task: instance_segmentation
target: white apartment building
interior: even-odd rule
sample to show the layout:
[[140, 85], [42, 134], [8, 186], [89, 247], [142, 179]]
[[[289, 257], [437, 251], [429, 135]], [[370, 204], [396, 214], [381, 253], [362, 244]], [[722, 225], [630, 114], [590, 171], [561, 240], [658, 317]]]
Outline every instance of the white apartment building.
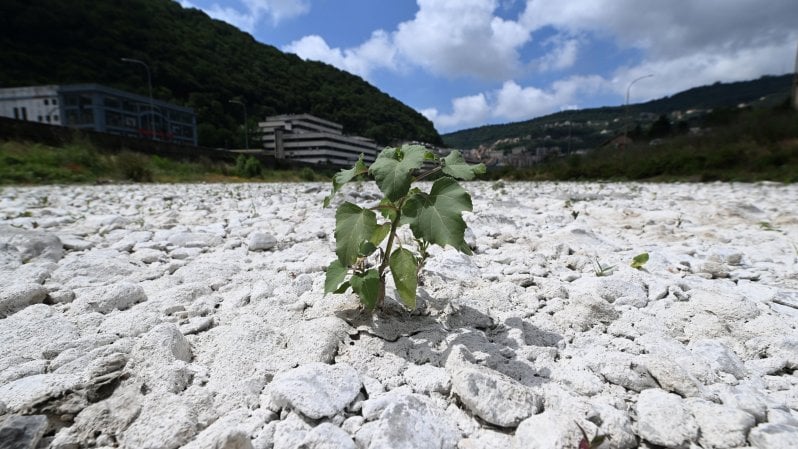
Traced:
[[374, 161], [378, 153], [377, 145], [372, 140], [362, 137], [344, 135], [342, 125], [307, 114], [283, 115], [267, 117], [266, 121], [258, 124], [265, 152], [277, 159], [289, 159], [307, 163], [344, 166], [352, 166], [362, 153], [367, 164]]

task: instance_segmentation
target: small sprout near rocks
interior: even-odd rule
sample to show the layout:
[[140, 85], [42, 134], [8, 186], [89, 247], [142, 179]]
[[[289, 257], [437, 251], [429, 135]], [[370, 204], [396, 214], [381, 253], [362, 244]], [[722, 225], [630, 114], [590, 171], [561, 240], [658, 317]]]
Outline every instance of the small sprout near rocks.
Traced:
[[643, 268], [644, 265], [648, 262], [649, 258], [649, 254], [644, 252], [634, 257], [631, 263], [631, 267], [639, 270]]
[[[370, 311], [383, 305], [386, 273], [390, 269], [400, 300], [409, 309], [415, 309], [418, 276], [428, 256], [427, 250], [432, 243], [442, 247], [449, 245], [466, 254], [472, 253], [464, 238], [466, 226], [461, 213], [472, 210], [471, 196], [454, 179], [470, 180], [485, 172], [484, 164], [469, 165], [457, 150], [442, 159], [419, 145], [406, 145], [399, 148], [385, 148], [369, 168], [361, 157], [351, 169], [341, 171], [333, 177], [332, 193], [324, 199], [324, 207], [328, 207], [335, 193], [346, 183], [368, 177], [373, 178], [384, 197], [376, 205], [364, 207], [346, 201], [337, 208], [335, 234], [337, 259], [328, 266], [325, 283], [325, 293], [343, 293], [351, 288], [359, 297], [362, 304]], [[411, 186], [414, 182], [436, 173], [444, 175], [434, 181], [428, 193]], [[403, 242], [396, 231], [405, 224], [409, 226], [413, 236], [413, 242]], [[415, 176], [426, 162], [434, 167]], [[378, 213], [385, 219], [378, 221]]]
[[601, 446], [604, 441], [608, 438], [606, 435], [596, 435], [592, 440], [588, 438], [587, 434], [583, 428], [577, 423], [575, 423], [581, 432], [583, 437], [580, 441], [578, 449], [596, 449]]
[[579, 211], [573, 210], [572, 209], [571, 214], [574, 220], [576, 220], [578, 217], [580, 213]]
[[760, 228], [767, 231], [778, 231], [778, 229], [773, 226], [770, 222], [764, 221], [760, 221], [759, 224]]
[[594, 271], [597, 277], [601, 277], [610, 275], [616, 267], [615, 265], [609, 266], [603, 266], [597, 257], [594, 260]]

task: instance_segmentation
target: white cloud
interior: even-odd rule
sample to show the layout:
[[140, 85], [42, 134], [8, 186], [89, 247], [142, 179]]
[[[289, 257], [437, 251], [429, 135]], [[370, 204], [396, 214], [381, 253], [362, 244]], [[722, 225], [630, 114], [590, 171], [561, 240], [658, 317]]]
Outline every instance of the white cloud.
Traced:
[[517, 50], [531, 39], [529, 31], [516, 22], [506, 20], [493, 16], [498, 4], [493, 0], [418, 0], [419, 10], [413, 20], [399, 24], [394, 36], [394, 42], [401, 53], [407, 60], [436, 74], [449, 77], [468, 76], [502, 80], [517, 73], [521, 66]]
[[296, 54], [304, 59], [322, 61], [354, 74], [367, 78], [375, 68], [386, 68], [393, 69], [397, 68], [397, 51], [391, 44], [389, 36], [382, 29], [374, 32], [369, 40], [357, 47], [349, 49], [331, 48], [323, 38], [316, 35], [306, 36], [287, 45], [283, 50]]
[[350, 49], [332, 48], [316, 39], [303, 38], [288, 45], [285, 50], [297, 53], [303, 59], [318, 59], [361, 75], [366, 75], [376, 68], [400, 69], [399, 61], [422, 68], [434, 74], [451, 78], [463, 76], [501, 81], [518, 73], [524, 66], [517, 51], [530, 40], [530, 32], [517, 22], [502, 19], [494, 15], [498, 5], [497, 0], [418, 0], [419, 9], [414, 19], [398, 24], [394, 32], [378, 30], [362, 45]]
[[251, 33], [262, 20], [267, 19], [271, 21], [273, 25], [277, 25], [281, 21], [305, 14], [310, 10], [309, 0], [242, 0], [243, 11], [235, 8], [214, 3], [210, 7], [202, 8], [196, 5], [189, 0], [178, 0], [182, 7], [201, 9], [211, 17], [224, 21], [244, 31]]
[[518, 121], [559, 111], [566, 107], [574, 108], [580, 96], [586, 92], [595, 93], [611, 91], [612, 83], [598, 76], [580, 77], [576, 76], [553, 83], [550, 89], [542, 89], [532, 86], [524, 87], [512, 80], [504, 82], [501, 88], [488, 92], [452, 99], [452, 114], [443, 114], [435, 109], [422, 110], [421, 113], [433, 122], [439, 131], [444, 132], [456, 129], [481, 125], [489, 121]]
[[534, 63], [538, 70], [543, 72], [568, 69], [574, 65], [579, 54], [579, 40], [572, 38], [566, 38], [563, 36], [557, 36], [547, 42], [555, 48]]
[[489, 118], [491, 114], [490, 107], [484, 94], [480, 94], [452, 99], [452, 106], [453, 112], [450, 114], [440, 114], [435, 108], [425, 109], [420, 112], [434, 123], [438, 129], [449, 129], [466, 124], [482, 123]]

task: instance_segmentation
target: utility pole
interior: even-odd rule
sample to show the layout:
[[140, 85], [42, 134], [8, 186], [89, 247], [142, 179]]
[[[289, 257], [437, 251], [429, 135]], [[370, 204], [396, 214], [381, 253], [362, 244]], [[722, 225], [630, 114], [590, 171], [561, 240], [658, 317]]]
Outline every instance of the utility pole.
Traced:
[[793, 108], [798, 111], [798, 49], [796, 52], [796, 57], [795, 70], [793, 86], [792, 93], [792, 98]]
[[648, 75], [641, 76], [631, 81], [628, 86], [626, 92], [625, 111], [626, 115], [626, 119], [624, 129], [624, 146], [628, 138], [628, 129], [630, 120], [629, 109], [630, 92], [633, 85], [640, 80], [655, 76], [652, 74], [646, 74]]
[[248, 125], [247, 110], [246, 106], [244, 102], [239, 100], [229, 100], [228, 102], [230, 103], [239, 104], [243, 107], [244, 113], [244, 129], [245, 145], [245, 149], [248, 150], [249, 149], [248, 142]]
[[146, 70], [147, 76], [147, 80], [149, 93], [150, 109], [150, 125], [151, 137], [154, 141], [156, 138], [154, 123], [154, 119], [155, 117], [153, 100], [152, 89], [151, 75], [149, 66], [143, 61], [137, 59], [127, 58], [121, 58], [121, 61], [126, 62], [139, 64], [144, 66]]

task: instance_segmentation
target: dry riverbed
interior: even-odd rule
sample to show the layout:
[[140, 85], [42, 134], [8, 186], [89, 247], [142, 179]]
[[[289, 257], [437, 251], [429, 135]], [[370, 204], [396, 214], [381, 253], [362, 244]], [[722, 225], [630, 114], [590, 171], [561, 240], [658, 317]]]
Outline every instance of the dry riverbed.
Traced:
[[[410, 313], [390, 299], [381, 315], [363, 314], [354, 295], [323, 295], [324, 269], [334, 258], [334, 208], [320, 208], [327, 184], [155, 185], [5, 187], [0, 190], [0, 444], [13, 440], [10, 447], [68, 449], [85, 447], [230, 449], [577, 448], [584, 434], [606, 436], [602, 448], [795, 448], [798, 441], [798, 187], [773, 184], [711, 184], [481, 183], [466, 184], [474, 199], [474, 212], [465, 215], [474, 256], [436, 249], [423, 274], [418, 309]], [[379, 198], [369, 186], [347, 186], [337, 200], [371, 204]], [[629, 266], [634, 256], [646, 252], [651, 258], [640, 271]]]

